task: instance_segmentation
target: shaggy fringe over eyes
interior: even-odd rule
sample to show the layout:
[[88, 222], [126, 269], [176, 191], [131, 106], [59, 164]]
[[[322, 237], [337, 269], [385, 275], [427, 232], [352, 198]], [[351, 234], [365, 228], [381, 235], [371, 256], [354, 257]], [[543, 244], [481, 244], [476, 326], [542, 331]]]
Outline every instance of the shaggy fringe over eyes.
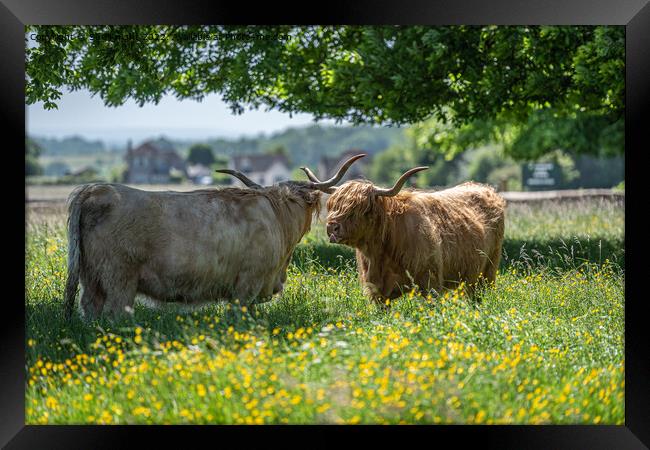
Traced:
[[385, 238], [388, 232], [389, 218], [402, 214], [406, 211], [408, 201], [414, 194], [409, 190], [404, 190], [393, 197], [377, 196], [374, 192], [375, 185], [366, 181], [349, 181], [339, 187], [327, 202], [329, 219], [348, 220], [352, 219], [356, 222], [363, 218], [372, 220], [379, 227], [381, 238]]

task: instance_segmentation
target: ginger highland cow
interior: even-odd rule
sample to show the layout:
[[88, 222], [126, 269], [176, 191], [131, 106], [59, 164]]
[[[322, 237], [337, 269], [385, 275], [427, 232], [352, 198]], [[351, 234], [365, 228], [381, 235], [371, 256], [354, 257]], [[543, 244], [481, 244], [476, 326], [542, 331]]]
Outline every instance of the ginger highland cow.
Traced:
[[[500, 259], [504, 230], [505, 201], [491, 187], [473, 182], [467, 182], [452, 188], [436, 192], [416, 190], [401, 190], [408, 177], [428, 167], [419, 167], [406, 171], [391, 189], [378, 188], [370, 182], [357, 180], [347, 182], [337, 188], [331, 188], [325, 191], [332, 194], [327, 201], [327, 232], [330, 242], [347, 245], [355, 248], [360, 279], [367, 296], [383, 305], [386, 298], [393, 299], [416, 286], [423, 290], [434, 290], [438, 293], [445, 289], [454, 288], [464, 281], [471, 293], [473, 287], [481, 278], [493, 283], [495, 279]], [[319, 181], [308, 169], [303, 169], [312, 181]]]

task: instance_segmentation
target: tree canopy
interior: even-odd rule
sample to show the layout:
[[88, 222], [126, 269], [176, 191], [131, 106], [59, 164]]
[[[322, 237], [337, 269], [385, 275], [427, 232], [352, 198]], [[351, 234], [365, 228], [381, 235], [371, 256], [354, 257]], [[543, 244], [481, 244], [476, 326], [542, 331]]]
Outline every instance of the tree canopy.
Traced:
[[190, 147], [188, 153], [187, 161], [193, 164], [201, 164], [206, 166], [210, 166], [215, 163], [215, 158], [213, 152], [212, 147], [206, 144], [198, 143], [200, 144], [195, 144]]
[[264, 107], [291, 113], [308, 112], [316, 117], [386, 125], [416, 124], [431, 118], [421, 135], [428, 145], [451, 154], [470, 146], [493, 141], [503, 142], [507, 152], [516, 157], [534, 157], [561, 147], [584, 153], [623, 154], [625, 33], [621, 26], [294, 26], [256, 27], [210, 26], [28, 26], [25, 40], [35, 39], [36, 45], [28, 45], [26, 67], [26, 102], [43, 101], [46, 108], [55, 108], [64, 87], [74, 90], [85, 88], [101, 97], [107, 105], [120, 105], [130, 98], [141, 104], [158, 102], [166, 94], [199, 101], [210, 93], [219, 93], [235, 114], [246, 109]]
[[25, 176], [36, 175], [41, 175], [43, 171], [42, 166], [38, 163], [38, 159], [42, 152], [42, 147], [37, 143], [31, 139], [27, 138], [26, 140], [25, 153], [26, 151], [25, 160]]

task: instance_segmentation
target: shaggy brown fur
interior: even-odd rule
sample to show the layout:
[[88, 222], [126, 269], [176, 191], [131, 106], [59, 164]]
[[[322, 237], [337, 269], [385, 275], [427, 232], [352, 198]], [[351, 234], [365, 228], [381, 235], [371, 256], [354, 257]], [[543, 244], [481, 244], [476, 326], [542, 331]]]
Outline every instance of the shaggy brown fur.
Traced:
[[364, 181], [349, 181], [338, 188], [328, 200], [327, 231], [331, 241], [355, 247], [360, 279], [366, 294], [381, 304], [385, 298], [395, 298], [415, 286], [425, 290], [433, 289], [439, 292], [444, 289], [453, 288], [463, 281], [469, 286], [474, 285], [481, 277], [494, 282], [499, 263], [504, 232], [505, 202], [491, 187], [471, 182], [438, 192], [428, 192], [417, 190], [405, 190], [393, 197], [377, 196], [371, 183]]
[[274, 294], [282, 290], [286, 277], [286, 270], [296, 245], [310, 228], [313, 214], [318, 212], [321, 193], [298, 182], [288, 182], [282, 185], [258, 189], [223, 188], [184, 192], [148, 192], [117, 184], [94, 184], [79, 186], [68, 199], [69, 271], [65, 295], [67, 316], [72, 313], [79, 279], [83, 287], [81, 306], [85, 317], [92, 318], [103, 312], [119, 315], [132, 310], [135, 296], [138, 292], [158, 301], [193, 303], [215, 300], [239, 300], [245, 305], [267, 301]]

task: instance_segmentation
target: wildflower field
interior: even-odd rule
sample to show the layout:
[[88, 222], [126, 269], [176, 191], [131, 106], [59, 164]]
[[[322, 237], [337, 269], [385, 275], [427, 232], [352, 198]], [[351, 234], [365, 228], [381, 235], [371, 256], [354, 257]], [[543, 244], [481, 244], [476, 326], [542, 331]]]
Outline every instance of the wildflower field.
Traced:
[[479, 300], [469, 300], [462, 287], [441, 296], [405, 294], [387, 312], [369, 303], [361, 294], [351, 249], [327, 243], [322, 224], [316, 224], [297, 249], [283, 293], [271, 302], [257, 307], [254, 314], [237, 305], [213, 304], [196, 310], [176, 305], [154, 308], [140, 301], [132, 319], [113, 323], [103, 320], [85, 324], [78, 315], [69, 322], [64, 319], [62, 299], [66, 277], [67, 244], [64, 212], [28, 211], [26, 246], [26, 422], [30, 424], [179, 424], [354, 423], [589, 424], [623, 424], [624, 418], [624, 210], [622, 204], [599, 200], [560, 203], [514, 204], [507, 206], [505, 252], [496, 283], [486, 289]]

